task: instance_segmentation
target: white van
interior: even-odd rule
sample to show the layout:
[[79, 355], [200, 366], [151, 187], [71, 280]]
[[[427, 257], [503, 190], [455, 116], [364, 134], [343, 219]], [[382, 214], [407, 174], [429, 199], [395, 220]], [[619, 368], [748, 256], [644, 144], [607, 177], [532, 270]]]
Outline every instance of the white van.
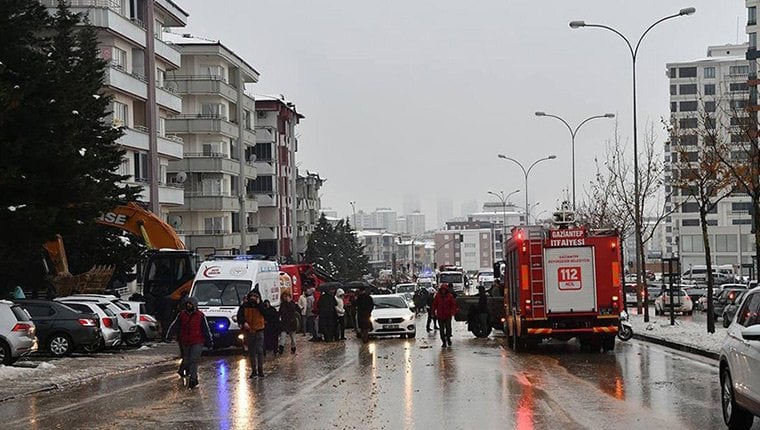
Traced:
[[280, 306], [280, 273], [279, 266], [276, 262], [251, 259], [249, 255], [213, 257], [210, 261], [203, 262], [197, 272], [189, 295], [197, 299], [199, 308], [206, 315], [213, 338], [215, 348], [219, 348], [242, 344], [242, 335], [237, 322], [237, 311], [245, 295], [252, 291], [258, 290], [263, 300], [268, 300], [274, 308]]

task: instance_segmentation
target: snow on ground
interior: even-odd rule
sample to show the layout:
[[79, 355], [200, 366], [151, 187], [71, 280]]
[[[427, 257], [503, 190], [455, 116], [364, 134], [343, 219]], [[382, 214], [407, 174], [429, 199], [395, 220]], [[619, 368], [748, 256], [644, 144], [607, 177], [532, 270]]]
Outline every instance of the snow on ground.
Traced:
[[153, 347], [143, 346], [137, 349], [130, 350], [126, 349], [90, 354], [75, 354], [69, 357], [58, 359], [47, 356], [37, 356], [22, 359], [12, 366], [6, 366], [0, 365], [0, 401], [28, 393], [53, 388], [59, 388], [103, 377], [107, 375], [127, 370], [173, 360], [177, 354], [177, 346], [172, 344], [160, 344]]
[[718, 353], [726, 337], [726, 330], [718, 321], [716, 324], [715, 333], [711, 334], [707, 332], [706, 321], [696, 322], [690, 320], [680, 319], [677, 317], [675, 326], [671, 326], [669, 317], [655, 316], [650, 314], [650, 322], [645, 324], [643, 315], [631, 314], [630, 319], [633, 326], [634, 333], [655, 338], [715, 353]]

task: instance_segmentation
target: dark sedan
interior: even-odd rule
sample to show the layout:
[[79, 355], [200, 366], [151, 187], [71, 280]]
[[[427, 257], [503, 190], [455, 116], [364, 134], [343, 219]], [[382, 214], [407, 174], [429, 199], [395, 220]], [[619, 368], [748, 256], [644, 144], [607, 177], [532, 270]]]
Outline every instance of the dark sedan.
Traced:
[[19, 300], [15, 302], [29, 313], [36, 327], [36, 333], [41, 349], [45, 349], [55, 356], [60, 357], [71, 354], [77, 348], [86, 346], [99, 345], [101, 338], [100, 321], [98, 315], [91, 313], [81, 313], [61, 303], [47, 300]]

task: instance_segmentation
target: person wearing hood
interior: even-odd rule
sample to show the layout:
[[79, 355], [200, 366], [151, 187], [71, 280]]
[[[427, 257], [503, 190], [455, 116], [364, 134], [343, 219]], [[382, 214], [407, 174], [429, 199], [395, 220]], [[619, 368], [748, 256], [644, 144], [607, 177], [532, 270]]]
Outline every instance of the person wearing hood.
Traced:
[[260, 377], [264, 377], [263, 367], [264, 353], [263, 347], [265, 322], [263, 314], [264, 309], [259, 291], [253, 291], [248, 294], [248, 299], [239, 308], [237, 316], [237, 321], [241, 329], [245, 334], [248, 341], [248, 352], [250, 357], [252, 372], [249, 378]]
[[443, 283], [436, 294], [432, 306], [435, 318], [438, 320], [440, 329], [440, 335], [442, 342], [442, 347], [451, 346], [452, 326], [451, 318], [457, 313], [458, 309], [456, 301], [449, 288], [449, 284]]
[[205, 316], [198, 308], [198, 300], [194, 297], [188, 297], [184, 302], [184, 309], [177, 316], [171, 324], [167, 332], [167, 339], [176, 336], [182, 353], [182, 360], [179, 368], [177, 372], [181, 377], [189, 376], [189, 388], [193, 388], [198, 385], [198, 364], [202, 351], [204, 345], [212, 348], [212, 338], [209, 326]]
[[320, 295], [317, 305], [319, 318], [318, 322], [320, 331], [325, 341], [329, 342], [334, 340], [336, 331], [336, 326], [337, 314], [336, 309], [337, 305], [337, 301], [334, 294], [335, 290], [331, 289]]
[[336, 290], [336, 301], [337, 303], [335, 308], [336, 312], [337, 319], [336, 326], [336, 340], [345, 340], [345, 331], [346, 323], [345, 318], [344, 291], [341, 287]]
[[280, 332], [278, 346], [278, 353], [283, 354], [287, 338], [290, 337], [290, 346], [291, 354], [296, 354], [296, 345], [295, 336], [298, 326], [298, 321], [300, 317], [300, 309], [298, 305], [292, 301], [291, 293], [285, 291], [280, 298], [282, 299], [279, 311]]

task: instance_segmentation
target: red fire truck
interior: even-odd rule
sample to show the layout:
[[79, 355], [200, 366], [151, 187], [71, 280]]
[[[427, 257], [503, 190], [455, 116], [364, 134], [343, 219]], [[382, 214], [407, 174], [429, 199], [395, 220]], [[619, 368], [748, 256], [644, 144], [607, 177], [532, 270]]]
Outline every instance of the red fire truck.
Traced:
[[504, 329], [509, 337], [509, 344], [515, 351], [532, 346], [547, 338], [567, 340], [576, 336], [583, 347], [606, 351], [613, 350], [622, 306], [621, 274], [619, 233], [614, 230], [594, 230], [567, 224], [561, 224], [551, 228], [539, 226], [519, 226], [514, 228], [505, 245], [505, 284], [504, 304], [505, 310]]

